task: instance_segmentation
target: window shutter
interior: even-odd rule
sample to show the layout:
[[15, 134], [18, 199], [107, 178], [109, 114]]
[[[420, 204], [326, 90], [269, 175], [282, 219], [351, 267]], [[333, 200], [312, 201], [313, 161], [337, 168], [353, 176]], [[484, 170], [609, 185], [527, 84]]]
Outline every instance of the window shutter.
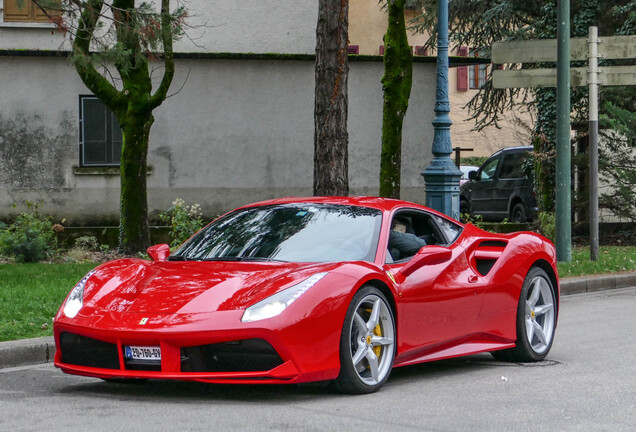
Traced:
[[384, 45], [380, 45], [379, 48], [379, 55], [383, 56], [385, 51], [385, 47]]
[[17, 0], [4, 0], [4, 21], [9, 22], [27, 22], [31, 20], [32, 5], [30, 1], [23, 1], [21, 6], [18, 5]]
[[420, 56], [428, 56], [428, 49], [423, 46], [415, 46], [415, 55]]
[[358, 55], [359, 53], [359, 45], [348, 45], [348, 54]]
[[462, 92], [467, 91], [468, 89], [468, 67], [464, 66], [460, 67], [456, 67], [457, 74], [457, 91]]
[[[456, 67], [457, 77], [457, 92], [463, 92], [468, 90], [468, 67], [466, 66]], [[458, 55], [464, 57], [468, 56], [468, 46], [460, 46], [458, 50]]]

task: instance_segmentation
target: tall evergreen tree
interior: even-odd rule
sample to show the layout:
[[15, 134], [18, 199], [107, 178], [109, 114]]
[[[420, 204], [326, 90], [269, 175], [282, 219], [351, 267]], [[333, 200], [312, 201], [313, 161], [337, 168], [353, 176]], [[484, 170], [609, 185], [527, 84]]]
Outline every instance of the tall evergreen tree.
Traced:
[[[533, 39], [556, 39], [557, 19], [557, 0], [546, 1], [532, 0], [495, 0], [489, 1], [449, 0], [450, 40], [457, 45], [467, 45], [476, 50], [488, 52], [494, 42], [506, 40]], [[467, 105], [472, 120], [478, 130], [490, 126], [496, 126], [504, 113], [513, 109], [519, 104], [532, 105], [537, 115], [534, 143], [537, 158], [535, 181], [536, 189], [539, 194], [539, 206], [546, 211], [553, 211], [554, 201], [554, 177], [556, 102], [555, 89], [548, 88], [534, 89], [494, 89], [490, 78], [486, 84]], [[588, 27], [592, 25], [599, 26], [599, 35], [636, 34], [636, 0], [572, 0], [571, 37], [585, 37], [588, 33]], [[571, 89], [572, 124], [584, 138], [587, 122], [587, 87]], [[435, 16], [436, 0], [412, 0], [425, 10], [413, 26], [432, 35], [427, 44], [432, 47], [435, 43], [436, 29]], [[620, 107], [624, 99], [602, 87], [600, 98]], [[582, 182], [575, 197], [579, 207], [585, 206], [587, 182]], [[607, 110], [610, 105], [602, 104], [606, 117], [605, 124], [609, 124], [609, 118], [616, 118], [617, 110]], [[580, 164], [580, 172], [585, 171], [586, 158], [574, 156], [573, 161]], [[613, 170], [612, 166], [602, 165], [600, 169]], [[636, 201], [636, 190], [631, 200]], [[556, 66], [543, 64], [536, 67]], [[606, 175], [613, 176], [606, 170]]]

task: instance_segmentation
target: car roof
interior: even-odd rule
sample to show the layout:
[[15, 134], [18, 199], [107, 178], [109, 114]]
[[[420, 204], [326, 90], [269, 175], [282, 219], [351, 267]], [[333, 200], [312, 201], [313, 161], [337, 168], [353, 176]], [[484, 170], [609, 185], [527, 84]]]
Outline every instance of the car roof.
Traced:
[[434, 210], [419, 204], [396, 199], [365, 196], [350, 197], [316, 196], [310, 197], [289, 197], [269, 200], [258, 202], [241, 207], [242, 208], [271, 205], [279, 205], [299, 203], [311, 203], [341, 205], [347, 205], [365, 207], [377, 209], [383, 211], [391, 211], [398, 208], [405, 207], [419, 208], [430, 212], [436, 214], [446, 217], [446, 216]]
[[490, 156], [487, 158], [489, 159], [504, 153], [523, 152], [529, 151], [533, 151], [535, 149], [531, 146], [515, 146], [513, 147], [508, 147], [500, 150], [494, 153]]

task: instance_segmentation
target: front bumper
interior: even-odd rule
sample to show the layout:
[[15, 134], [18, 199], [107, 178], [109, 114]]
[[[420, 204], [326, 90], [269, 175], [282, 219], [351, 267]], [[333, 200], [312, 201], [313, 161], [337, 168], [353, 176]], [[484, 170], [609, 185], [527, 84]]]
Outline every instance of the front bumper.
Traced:
[[[298, 320], [290, 323], [279, 317], [254, 323], [241, 323], [242, 310], [199, 314], [179, 314], [148, 317], [138, 313], [89, 313], [85, 315], [70, 319], [58, 316], [54, 325], [56, 349], [54, 365], [67, 373], [100, 378], [147, 379], [168, 379], [198, 381], [215, 383], [295, 383], [335, 379], [340, 368], [338, 352], [340, 329], [334, 326], [325, 333], [325, 327], [337, 320], [321, 320], [320, 329], [325, 338], [308, 338], [307, 335], [315, 334], [316, 324], [313, 319]], [[161, 361], [143, 361], [127, 359], [124, 354], [125, 346], [161, 347]], [[140, 324], [146, 318], [146, 324]]]

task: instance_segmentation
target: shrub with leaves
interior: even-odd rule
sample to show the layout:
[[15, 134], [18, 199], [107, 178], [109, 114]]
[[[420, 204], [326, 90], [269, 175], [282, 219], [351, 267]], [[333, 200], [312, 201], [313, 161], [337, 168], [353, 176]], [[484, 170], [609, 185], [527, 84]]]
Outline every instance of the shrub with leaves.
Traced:
[[170, 227], [170, 235], [173, 240], [169, 246], [176, 247], [180, 245], [203, 227], [202, 213], [198, 204], [187, 206], [183, 200], [178, 198], [174, 200], [171, 207], [165, 212], [159, 213], [159, 219]]
[[39, 204], [28, 201], [23, 202], [28, 210], [18, 215], [14, 223], [4, 229], [0, 229], [0, 252], [6, 256], [14, 257], [17, 262], [38, 262], [46, 258], [56, 250], [57, 244], [57, 239], [53, 230], [53, 225], [50, 218], [41, 216], [38, 211]]
[[80, 236], [75, 241], [75, 247], [80, 249], [84, 251], [94, 252], [99, 250], [100, 246], [98, 241], [95, 236]]
[[538, 229], [540, 233], [551, 241], [555, 243], [556, 235], [556, 219], [554, 213], [546, 212], [539, 212], [538, 217]]

